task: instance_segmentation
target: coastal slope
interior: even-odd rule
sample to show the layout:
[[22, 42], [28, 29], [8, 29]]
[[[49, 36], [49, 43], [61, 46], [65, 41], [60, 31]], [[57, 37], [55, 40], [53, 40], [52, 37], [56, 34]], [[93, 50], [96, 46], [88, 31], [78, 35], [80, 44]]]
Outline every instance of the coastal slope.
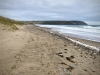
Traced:
[[2, 26], [7, 28], [8, 29], [18, 30], [19, 29], [15, 26], [18, 25], [23, 25], [25, 23], [18, 21], [17, 21], [13, 19], [8, 18], [1, 16], [0, 17], [0, 25], [2, 25]]

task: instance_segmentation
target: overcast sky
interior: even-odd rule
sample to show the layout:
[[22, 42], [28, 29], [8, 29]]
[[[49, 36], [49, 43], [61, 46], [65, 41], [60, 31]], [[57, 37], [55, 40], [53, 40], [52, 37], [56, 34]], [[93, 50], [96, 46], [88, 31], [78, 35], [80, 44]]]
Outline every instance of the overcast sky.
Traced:
[[89, 24], [100, 24], [100, 0], [0, 0], [0, 15], [11, 18], [17, 20], [79, 20], [84, 21]]

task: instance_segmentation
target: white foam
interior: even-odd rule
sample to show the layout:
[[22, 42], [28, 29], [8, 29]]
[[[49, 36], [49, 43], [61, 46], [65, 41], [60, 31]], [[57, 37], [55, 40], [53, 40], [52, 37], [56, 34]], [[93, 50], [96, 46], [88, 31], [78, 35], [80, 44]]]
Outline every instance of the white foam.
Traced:
[[61, 33], [62, 34], [72, 36], [78, 38], [87, 39], [85, 40], [90, 40], [98, 42], [100, 42], [100, 29], [97, 28], [100, 28], [100, 27], [87, 26], [86, 24], [86, 26], [82, 25], [84, 26], [80, 25], [81, 26], [77, 25], [76, 26], [74, 25], [39, 25], [37, 26], [43, 27], [50, 28], [54, 31], [57, 31]]
[[77, 44], [79, 44], [86, 47], [93, 49], [99, 52], [100, 50], [100, 49], [94, 46], [91, 46], [80, 42], [69, 38], [67, 39]]

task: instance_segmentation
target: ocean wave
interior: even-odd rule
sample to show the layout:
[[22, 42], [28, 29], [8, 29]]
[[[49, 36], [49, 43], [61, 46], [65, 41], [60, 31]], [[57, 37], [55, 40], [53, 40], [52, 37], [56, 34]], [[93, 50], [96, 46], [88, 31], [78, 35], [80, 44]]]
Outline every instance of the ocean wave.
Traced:
[[53, 29], [52, 30], [60, 32], [62, 34], [70, 34], [76, 36], [74, 37], [78, 37], [90, 40], [96, 41], [100, 41], [99, 37], [100, 39], [100, 26], [94, 26], [80, 25], [40, 25], [38, 26], [45, 27]]

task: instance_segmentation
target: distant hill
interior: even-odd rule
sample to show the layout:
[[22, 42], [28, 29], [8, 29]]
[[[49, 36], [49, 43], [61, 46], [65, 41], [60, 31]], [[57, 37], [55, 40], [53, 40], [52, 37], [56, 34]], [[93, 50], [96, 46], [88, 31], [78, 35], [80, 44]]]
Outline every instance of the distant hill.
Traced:
[[23, 25], [25, 23], [11, 19], [1, 16], [0, 17], [0, 23], [4, 25], [8, 26], [15, 30], [19, 29], [15, 26], [15, 24], [19, 25]]
[[82, 21], [25, 21], [26, 23], [35, 24], [42, 24], [55, 25], [86, 25], [88, 24]]

